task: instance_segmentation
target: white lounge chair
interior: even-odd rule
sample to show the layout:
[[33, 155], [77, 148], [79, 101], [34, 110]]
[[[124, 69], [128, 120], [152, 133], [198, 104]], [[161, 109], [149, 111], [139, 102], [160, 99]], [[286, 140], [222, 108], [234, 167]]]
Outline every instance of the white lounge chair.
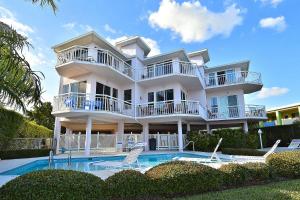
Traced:
[[138, 156], [142, 153], [145, 146], [145, 144], [143, 143], [138, 143], [132, 148], [134, 149], [130, 151], [123, 161], [119, 162], [120, 161], [100, 161], [89, 163], [92, 165], [98, 166], [102, 166], [108, 168], [112, 168], [131, 167], [135, 164], [139, 166], [138, 160]]
[[281, 141], [282, 140], [277, 140], [268, 152], [262, 156], [234, 156], [233, 161], [238, 162], [244, 162], [242, 163], [249, 162], [265, 162], [267, 157], [273, 153], [274, 153], [276, 149]]
[[300, 139], [293, 139], [287, 148], [292, 150], [296, 149], [300, 149]]
[[201, 163], [210, 163], [221, 162], [221, 161], [218, 155], [217, 156], [217, 151], [222, 142], [223, 138], [220, 138], [220, 139], [217, 144], [210, 158], [191, 158], [179, 157], [179, 158], [177, 157], [172, 160], [186, 161], [189, 161]]

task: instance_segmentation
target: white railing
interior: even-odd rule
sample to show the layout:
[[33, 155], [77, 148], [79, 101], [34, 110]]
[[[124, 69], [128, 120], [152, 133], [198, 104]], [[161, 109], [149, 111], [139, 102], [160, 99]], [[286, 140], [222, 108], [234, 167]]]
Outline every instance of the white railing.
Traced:
[[173, 101], [166, 101], [149, 103], [145, 104], [141, 104], [136, 106], [136, 113], [137, 117], [155, 116], [160, 115], [181, 114], [186, 114], [197, 115], [202, 114], [204, 109], [198, 101], [184, 100], [186, 101], [181, 101], [180, 103], [176, 103]]
[[[172, 133], [164, 134], [160, 134], [159, 132], [156, 134], [149, 134], [149, 139], [154, 138], [156, 139], [156, 149], [159, 150], [175, 150], [179, 148], [178, 141], [178, 134], [175, 133], [171, 134]], [[183, 138], [184, 144], [185, 146], [185, 140], [186, 136], [187, 135], [183, 134]]]
[[245, 118], [265, 118], [266, 116], [266, 111], [264, 106], [256, 105], [247, 105], [243, 106], [238, 106], [218, 107], [213, 107], [207, 110], [207, 118], [210, 119], [226, 119]]
[[96, 97], [92, 99], [90, 95], [89, 94], [81, 93], [68, 93], [66, 94], [62, 94], [58, 96], [54, 97], [53, 110], [53, 112], [73, 110], [99, 111], [103, 111], [117, 113], [126, 115], [133, 116], [133, 108], [131, 104], [131, 103], [122, 100], [106, 95], [96, 95]]
[[243, 71], [239, 71], [241, 72], [236, 72], [225, 74], [214, 76], [215, 77], [206, 76], [206, 86], [209, 87], [214, 87], [218, 86], [236, 84], [245, 83], [262, 84], [261, 75], [260, 73], [255, 72]]
[[79, 46], [73, 46], [73, 47], [63, 50], [57, 53], [57, 66], [74, 61], [85, 62], [89, 63], [102, 64], [112, 68], [132, 78], [133, 78], [133, 70], [131, 66], [110, 51], [98, 48], [90, 48]]
[[141, 70], [137, 71], [137, 80], [141, 80], [153, 78], [167, 75], [176, 74], [192, 75], [197, 76], [199, 72], [198, 72], [197, 68], [198, 66], [196, 64], [187, 62], [177, 61], [170, 61], [166, 62], [155, 64], [150, 65]]

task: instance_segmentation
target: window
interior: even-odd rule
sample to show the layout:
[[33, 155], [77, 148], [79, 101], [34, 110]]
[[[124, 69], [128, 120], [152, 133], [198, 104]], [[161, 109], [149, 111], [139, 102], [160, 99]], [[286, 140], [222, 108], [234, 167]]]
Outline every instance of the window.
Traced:
[[181, 91], [181, 100], [184, 101], [186, 100], [186, 96], [185, 92]]
[[71, 92], [74, 93], [86, 93], [86, 81], [82, 81], [82, 82], [71, 83], [70, 85], [71, 89]]
[[235, 72], [232, 68], [231, 70], [227, 70], [226, 73], [226, 82], [230, 84], [235, 82]]
[[209, 73], [209, 86], [213, 86], [216, 85], [215, 77], [215, 73]]
[[169, 102], [174, 100], [174, 96], [173, 89], [167, 89], [169, 90], [165, 90], [165, 101], [168, 101]]
[[126, 90], [124, 90], [124, 101], [126, 101], [130, 103], [132, 102], [132, 90], [130, 89]]
[[111, 88], [110, 87], [105, 85], [104, 88], [104, 94], [110, 96], [111, 96]]
[[237, 96], [235, 95], [231, 95], [233, 96], [228, 96], [228, 107], [229, 117], [238, 117], [239, 115], [239, 110], [237, 104], [238, 106], [237, 100]]
[[64, 86], [63, 84], [62, 94], [70, 93], [69, 92], [69, 84], [65, 84]]
[[154, 92], [148, 92], [148, 103], [154, 102]]
[[211, 112], [213, 113], [217, 113], [218, 111], [218, 102], [217, 97], [212, 97], [211, 100], [210, 104], [211, 102]]
[[[98, 82], [96, 84], [96, 95], [104, 95], [111, 96], [111, 87], [108, 86]], [[118, 93], [117, 92], [117, 90], [117, 89], [113, 88], [115, 90], [116, 90], [116, 91], [113, 91], [114, 92]]]
[[111, 95], [115, 98], [118, 98], [118, 89], [114, 88], [113, 89], [113, 95]]
[[131, 66], [132, 64], [132, 60], [127, 60], [126, 63]]

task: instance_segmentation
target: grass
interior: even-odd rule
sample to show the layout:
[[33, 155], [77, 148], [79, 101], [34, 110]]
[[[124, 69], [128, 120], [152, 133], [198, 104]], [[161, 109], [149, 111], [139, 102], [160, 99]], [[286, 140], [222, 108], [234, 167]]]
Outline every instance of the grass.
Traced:
[[296, 179], [298, 180], [294, 180], [278, 182], [265, 185], [253, 186], [247, 187], [216, 192], [207, 193], [205, 194], [188, 197], [175, 199], [176, 200], [226, 200], [230, 199], [237, 200], [249, 200], [247, 199], [256, 200], [274, 200], [272, 199], [281, 200], [300, 200], [300, 179]]

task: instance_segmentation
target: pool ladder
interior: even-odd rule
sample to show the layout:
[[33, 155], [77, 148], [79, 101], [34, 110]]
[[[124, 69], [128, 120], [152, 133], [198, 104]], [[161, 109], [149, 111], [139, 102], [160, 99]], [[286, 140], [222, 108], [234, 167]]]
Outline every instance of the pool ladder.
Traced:
[[191, 143], [192, 143], [192, 148], [194, 152], [195, 150], [195, 146], [194, 141], [190, 141], [184, 146], [183, 150], [184, 149]]
[[71, 150], [69, 150], [68, 157], [68, 166], [71, 166], [72, 155]]
[[51, 151], [50, 149], [48, 162], [49, 168], [50, 169], [54, 161], [54, 155], [52, 150]]

